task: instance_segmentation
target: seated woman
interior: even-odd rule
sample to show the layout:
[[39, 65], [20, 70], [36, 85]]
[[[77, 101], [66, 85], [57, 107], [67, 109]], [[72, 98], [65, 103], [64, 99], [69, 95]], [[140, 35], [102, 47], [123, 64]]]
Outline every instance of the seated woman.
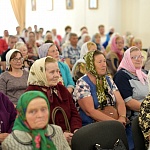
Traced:
[[[110, 77], [106, 76], [106, 70], [107, 68], [106, 63], [106, 59], [103, 53], [97, 50], [95, 51], [88, 52], [85, 58], [87, 73], [87, 74], [82, 77], [77, 81], [75, 89], [73, 95], [79, 111], [79, 113], [82, 119], [82, 124], [83, 126], [94, 122], [97, 121], [116, 120], [120, 122], [125, 125], [126, 123], [126, 111], [125, 107], [124, 102], [116, 86]], [[99, 110], [104, 110], [107, 106], [111, 106], [111, 105], [116, 107], [119, 117], [116, 119], [113, 118], [113, 114], [109, 116]]]
[[80, 59], [78, 60], [77, 61], [74, 65], [72, 69], [72, 76], [74, 79], [74, 81], [76, 81], [86, 73], [86, 64], [84, 59], [83, 58], [85, 54], [89, 51], [93, 51], [97, 50], [97, 47], [95, 43], [91, 42], [87, 42], [83, 44], [81, 48]]
[[143, 101], [141, 104], [139, 115], [139, 126], [140, 126], [145, 139], [145, 145], [146, 149], [150, 150], [150, 106], [149, 108], [150, 104], [150, 93]]
[[78, 41], [77, 45], [81, 48], [83, 44], [90, 41], [90, 39], [91, 39], [89, 34], [88, 33], [84, 33], [81, 37], [82, 38]]
[[143, 58], [144, 56], [143, 61], [143, 68], [144, 68], [146, 60], [147, 60], [147, 55], [148, 55], [147, 51], [143, 50], [142, 47], [142, 40], [138, 38], [134, 38], [132, 42], [132, 46], [134, 46], [138, 47], [141, 51]]
[[132, 140], [132, 134], [131, 130], [132, 122], [133, 119], [138, 116], [141, 104], [141, 103], [148, 94], [149, 92], [148, 86], [147, 75], [141, 68], [143, 63], [142, 64], [143, 57], [140, 50], [136, 47], [133, 46], [125, 51], [124, 56], [118, 68], [118, 71], [114, 77], [114, 81], [116, 84], [125, 102], [125, 103], [127, 110], [127, 116], [131, 123], [126, 129], [127, 134], [128, 140], [129, 138], [131, 142]]
[[61, 77], [60, 75], [60, 80], [65, 87], [67, 88], [70, 93], [72, 93], [73, 90], [75, 85], [74, 86], [74, 82], [71, 75], [70, 70], [67, 64], [63, 63], [64, 62], [59, 61], [59, 52], [55, 44], [51, 43], [48, 43], [41, 45], [38, 50], [39, 59], [40, 58], [44, 58], [42, 57], [50, 56], [57, 60], [60, 71]]
[[66, 88], [62, 84], [58, 83], [59, 77], [60, 77], [58, 65], [57, 61], [53, 58], [49, 56], [48, 56], [35, 61], [32, 66], [29, 73], [28, 83], [29, 85], [27, 89], [27, 91], [34, 90], [41, 91], [45, 93], [45, 94], [48, 98], [51, 105], [50, 106], [50, 119], [49, 123], [52, 123], [61, 126], [65, 136], [68, 141], [70, 142], [74, 132], [82, 126], [81, 119], [77, 111], [73, 102], [72, 96]]
[[0, 77], [0, 91], [9, 97], [10, 100], [16, 105], [19, 98], [21, 94], [23, 94], [25, 90], [27, 87], [28, 72], [27, 72], [24, 70], [22, 70], [23, 63], [23, 59], [24, 60], [20, 51], [16, 49], [11, 49], [6, 55], [6, 65], [7, 71], [3, 72]]
[[137, 47], [133, 46], [125, 51], [124, 56], [118, 68], [118, 71], [114, 77], [114, 81], [118, 88], [125, 102], [127, 109], [127, 116], [131, 122], [135, 117], [137, 117], [140, 109], [141, 103], [148, 94], [149, 92], [148, 85], [147, 74], [141, 69], [142, 67], [142, 63], [143, 57], [140, 50]]
[[14, 45], [14, 49], [18, 49], [21, 53], [24, 59], [23, 64], [23, 69], [27, 71], [29, 71], [31, 66], [32, 65], [34, 61], [33, 60], [28, 58], [28, 50], [25, 43], [23, 42], [18, 42]]
[[16, 116], [16, 111], [12, 102], [11, 102], [7, 96], [0, 92], [0, 143], [4, 141], [3, 140], [9, 135], [10, 132], [11, 134], [12, 129]]
[[106, 56], [108, 68], [108, 71], [113, 78], [114, 75], [117, 71], [117, 69], [122, 59], [124, 51], [123, 49], [124, 45], [124, 41], [123, 37], [122, 37], [118, 35], [117, 35], [115, 36], [114, 36], [111, 42], [110, 48], [111, 48], [110, 52], [108, 52]]
[[18, 115], [16, 119], [13, 127], [13, 131], [2, 143], [2, 149], [7, 150], [36, 150], [46, 150], [50, 149], [54, 150], [58, 149], [59, 150], [70, 150], [70, 148], [63, 134], [62, 130], [59, 126], [53, 125], [48, 125], [48, 123], [50, 112], [49, 114], [50, 110], [49, 102], [47, 98], [44, 93], [37, 91], [30, 91], [21, 95], [17, 104], [17, 109]]
[[94, 36], [92, 38], [92, 42], [94, 42], [96, 44], [97, 48], [97, 50], [99, 50], [103, 52], [104, 53], [105, 53], [105, 49], [104, 48], [101, 44], [101, 37], [99, 33], [98, 33], [94, 34]]

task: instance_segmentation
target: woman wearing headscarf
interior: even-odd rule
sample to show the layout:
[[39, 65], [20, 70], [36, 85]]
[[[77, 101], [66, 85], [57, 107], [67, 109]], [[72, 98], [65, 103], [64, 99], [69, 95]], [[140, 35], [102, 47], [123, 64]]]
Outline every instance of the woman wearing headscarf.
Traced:
[[76, 81], [86, 73], [86, 64], [84, 58], [84, 57], [88, 51], [93, 51], [97, 50], [96, 44], [92, 42], [87, 42], [83, 44], [81, 48], [80, 57], [79, 61], [78, 59], [77, 61], [74, 65], [72, 69], [72, 76], [74, 79], [74, 81]]
[[146, 150], [150, 150], [150, 93], [143, 101], [141, 104], [139, 115], [139, 125], [144, 136], [145, 142], [145, 144]]
[[21, 53], [24, 59], [23, 64], [23, 69], [27, 71], [27, 73], [30, 69], [30, 68], [34, 61], [33, 60], [28, 58], [28, 50], [25, 43], [23, 42], [18, 42], [14, 45], [14, 49], [18, 49]]
[[117, 71], [117, 69], [122, 59], [124, 50], [123, 49], [124, 45], [124, 41], [123, 37], [122, 37], [118, 35], [117, 35], [113, 37], [110, 47], [111, 47], [110, 53], [109, 51], [108, 54], [106, 56], [108, 68], [108, 72], [111, 74], [112, 78]]
[[142, 55], [141, 50], [134, 46], [125, 51], [124, 56], [118, 68], [118, 70], [114, 77], [114, 81], [116, 84], [120, 92], [123, 99], [124, 99], [127, 110], [127, 118], [130, 120], [131, 124], [129, 124], [126, 128], [127, 136], [130, 142], [129, 146], [133, 147], [132, 132], [131, 133], [132, 120], [136, 117], [138, 116], [141, 104], [144, 99], [148, 94], [149, 93], [148, 84], [147, 75], [142, 69], [142, 62], [144, 57]]
[[16, 105], [17, 102], [21, 94], [23, 94], [25, 90], [27, 87], [28, 72], [27, 72], [24, 70], [22, 70], [23, 63], [23, 59], [24, 60], [20, 51], [16, 49], [11, 49], [6, 55], [6, 65], [7, 71], [1, 74], [0, 79], [0, 91], [9, 97], [10, 100]]
[[45, 94], [41, 92], [37, 91], [30, 91], [21, 95], [17, 104], [17, 110], [18, 114], [14, 124], [13, 131], [4, 141], [2, 144], [2, 149], [7, 150], [52, 150], [57, 150], [55, 149], [62, 150], [70, 150], [70, 148], [63, 134], [62, 130], [59, 126], [48, 124], [50, 108], [49, 102]]
[[70, 70], [67, 64], [63, 63], [64, 62], [59, 61], [59, 52], [55, 44], [53, 43], [46, 43], [42, 45], [38, 48], [38, 52], [39, 58], [44, 58], [42, 57], [50, 56], [57, 60], [60, 71], [61, 77], [60, 75], [60, 80], [65, 87], [67, 88], [70, 93], [72, 93], [72, 92], [74, 88], [74, 84], [73, 80], [71, 76]]
[[57, 61], [53, 58], [49, 56], [48, 56], [35, 61], [30, 70], [29, 74], [27, 91], [35, 90], [44, 92], [46, 96], [47, 96], [50, 103], [50, 118], [49, 123], [55, 124], [61, 126], [61, 127], [68, 142], [70, 142], [72, 138], [74, 132], [82, 126], [81, 123], [81, 119], [77, 111], [73, 102], [72, 96], [69, 92], [62, 84], [58, 83], [59, 77], [60, 77], [58, 65]]
[[[74, 99], [80, 115], [82, 119], [82, 124], [83, 126], [94, 122], [97, 121], [116, 120], [120, 122], [125, 125], [126, 123], [126, 119], [125, 114], [126, 116], [126, 111], [124, 103], [122, 98], [116, 86], [113, 82], [111, 78], [106, 75], [106, 67], [107, 69], [106, 63], [106, 59], [103, 53], [97, 50], [96, 51], [92, 51], [88, 52], [85, 56], [86, 67], [87, 73], [77, 81], [73, 96]], [[119, 115], [116, 118], [113, 113], [114, 112], [110, 112], [110, 115], [106, 115], [102, 110], [105, 110], [106, 106], [108, 108], [107, 106], [113, 106], [110, 108], [114, 108], [115, 112]]]
[[77, 45], [81, 48], [84, 43], [89, 42], [91, 38], [90, 38], [89, 34], [85, 33], [84, 33], [81, 38], [78, 42]]

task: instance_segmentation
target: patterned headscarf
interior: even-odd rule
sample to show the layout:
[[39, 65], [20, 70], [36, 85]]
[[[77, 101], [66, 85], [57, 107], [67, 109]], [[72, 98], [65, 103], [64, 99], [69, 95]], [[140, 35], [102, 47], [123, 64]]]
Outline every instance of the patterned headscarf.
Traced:
[[43, 98], [46, 102], [48, 107], [48, 112], [50, 112], [50, 108], [48, 99], [47, 98], [44, 93], [37, 91], [30, 91], [26, 92], [20, 97], [16, 107], [18, 112], [18, 115], [15, 121], [13, 129], [14, 130], [24, 131], [30, 134], [31, 134], [32, 138], [32, 145], [34, 150], [48, 150], [53, 149], [51, 150], [56, 150], [56, 148], [49, 136], [47, 134], [47, 126], [43, 129], [32, 129], [30, 128], [28, 123], [26, 119], [26, 111], [29, 104], [33, 99], [39, 97]]
[[[28, 85], [33, 85], [44, 86], [49, 87], [46, 76], [45, 67], [45, 61], [47, 57], [46, 57], [39, 59], [35, 61], [31, 67], [29, 74], [28, 81]], [[52, 57], [48, 56], [49, 58], [53, 59]]]
[[[108, 103], [107, 102], [105, 92], [105, 90], [109, 90], [107, 88], [107, 84], [105, 75], [103, 76], [99, 76], [97, 72], [96, 73], [96, 69], [94, 63], [94, 53], [97, 51], [91, 51], [87, 53], [84, 58], [86, 63], [86, 68], [87, 72], [89, 72], [94, 76], [96, 77], [96, 84], [97, 96], [100, 106], [101, 110], [102, 109], [105, 103], [104, 102]], [[102, 85], [100, 84], [100, 80], [102, 80]]]
[[16, 52], [21, 52], [17, 49], [12, 49], [8, 51], [6, 55], [6, 68], [9, 69], [10, 67], [10, 59], [13, 53]]
[[41, 58], [46, 57], [49, 49], [53, 44], [54, 46], [54, 43], [44, 43], [46, 44], [42, 44], [38, 49], [38, 54], [40, 59]]
[[27, 84], [30, 85], [34, 85], [38, 86], [42, 88], [46, 88], [47, 90], [47, 94], [48, 98], [51, 103], [53, 102], [53, 99], [51, 97], [53, 87], [50, 87], [47, 80], [46, 76], [45, 67], [45, 62], [46, 58], [48, 58], [52, 60], [53, 62], [53, 60], [56, 61], [55, 59], [50, 56], [46, 56], [48, 57], [41, 58], [35, 61], [31, 67], [28, 78], [28, 80]]
[[[147, 80], [147, 75], [141, 70], [142, 66], [141, 64], [141, 68], [137, 69], [135, 68], [132, 62], [130, 54], [132, 52], [130, 52], [132, 48], [134, 48], [139, 49], [137, 47], [133, 46], [131, 47], [125, 51], [124, 56], [118, 68], [119, 71], [122, 67], [123, 68], [129, 71], [129, 72], [133, 72], [136, 73], [136, 74], [138, 78], [142, 83], [143, 84], [145, 85], [145, 81], [143, 80]], [[141, 53], [140, 49], [139, 50]]]
[[149, 146], [149, 142], [150, 128], [150, 94], [147, 96], [146, 97], [141, 104], [140, 108], [139, 117], [139, 125], [144, 136], [145, 140], [145, 145], [147, 148], [147, 150]]

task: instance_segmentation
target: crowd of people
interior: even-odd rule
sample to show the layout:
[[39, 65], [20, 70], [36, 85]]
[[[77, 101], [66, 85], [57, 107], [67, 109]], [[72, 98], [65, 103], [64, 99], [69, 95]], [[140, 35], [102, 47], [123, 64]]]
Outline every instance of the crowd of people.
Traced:
[[150, 73], [148, 73], [150, 68], [149, 55], [150, 49], [142, 49], [142, 39], [133, 36], [130, 32], [126, 32], [126, 36], [115, 32], [115, 29], [111, 27], [107, 34], [105, 34], [105, 25], [98, 25], [98, 31], [91, 36], [89, 35], [87, 26], [82, 27], [80, 36], [72, 32], [71, 26], [66, 26], [64, 38], [58, 34], [56, 29], [48, 30], [44, 36], [44, 28], [38, 28], [36, 24], [33, 31], [31, 26], [21, 32], [20, 27], [16, 27], [17, 35], [9, 35], [8, 29], [4, 31], [4, 35], [0, 39], [0, 53], [1, 59], [0, 64], [1, 68], [0, 81], [0, 101], [1, 105], [0, 114], [0, 140], [2, 149], [7, 150], [36, 149], [50, 149], [67, 150], [71, 149], [71, 141], [75, 132], [82, 127], [95, 122], [111, 120], [119, 121], [124, 126], [129, 146], [129, 150], [134, 150], [134, 145], [131, 128], [132, 122], [135, 118], [139, 117], [139, 124], [145, 138], [145, 145], [148, 149], [150, 138], [150, 113], [149, 104], [150, 98], [149, 94], [150, 84]]

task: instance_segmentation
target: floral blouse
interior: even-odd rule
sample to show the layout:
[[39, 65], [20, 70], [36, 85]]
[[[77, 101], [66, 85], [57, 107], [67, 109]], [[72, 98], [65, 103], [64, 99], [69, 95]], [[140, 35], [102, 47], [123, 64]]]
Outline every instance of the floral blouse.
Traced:
[[[87, 83], [82, 79], [84, 76], [81, 78], [77, 80], [79, 81], [77, 81], [75, 89], [74, 88], [73, 98], [75, 101], [76, 106], [79, 110], [78, 105], [78, 100], [91, 96], [92, 96], [91, 94], [91, 90], [89, 84]], [[115, 98], [114, 94], [113, 93], [113, 92], [119, 89], [117, 87], [111, 78], [109, 78], [111, 83], [112, 83], [112, 87], [111, 88], [109, 84], [107, 81], [108, 87], [108, 92], [111, 96], [114, 102], [116, 101]], [[110, 101], [108, 100], [107, 99], [107, 104], [110, 105]], [[86, 74], [85, 76], [87, 76]]]

